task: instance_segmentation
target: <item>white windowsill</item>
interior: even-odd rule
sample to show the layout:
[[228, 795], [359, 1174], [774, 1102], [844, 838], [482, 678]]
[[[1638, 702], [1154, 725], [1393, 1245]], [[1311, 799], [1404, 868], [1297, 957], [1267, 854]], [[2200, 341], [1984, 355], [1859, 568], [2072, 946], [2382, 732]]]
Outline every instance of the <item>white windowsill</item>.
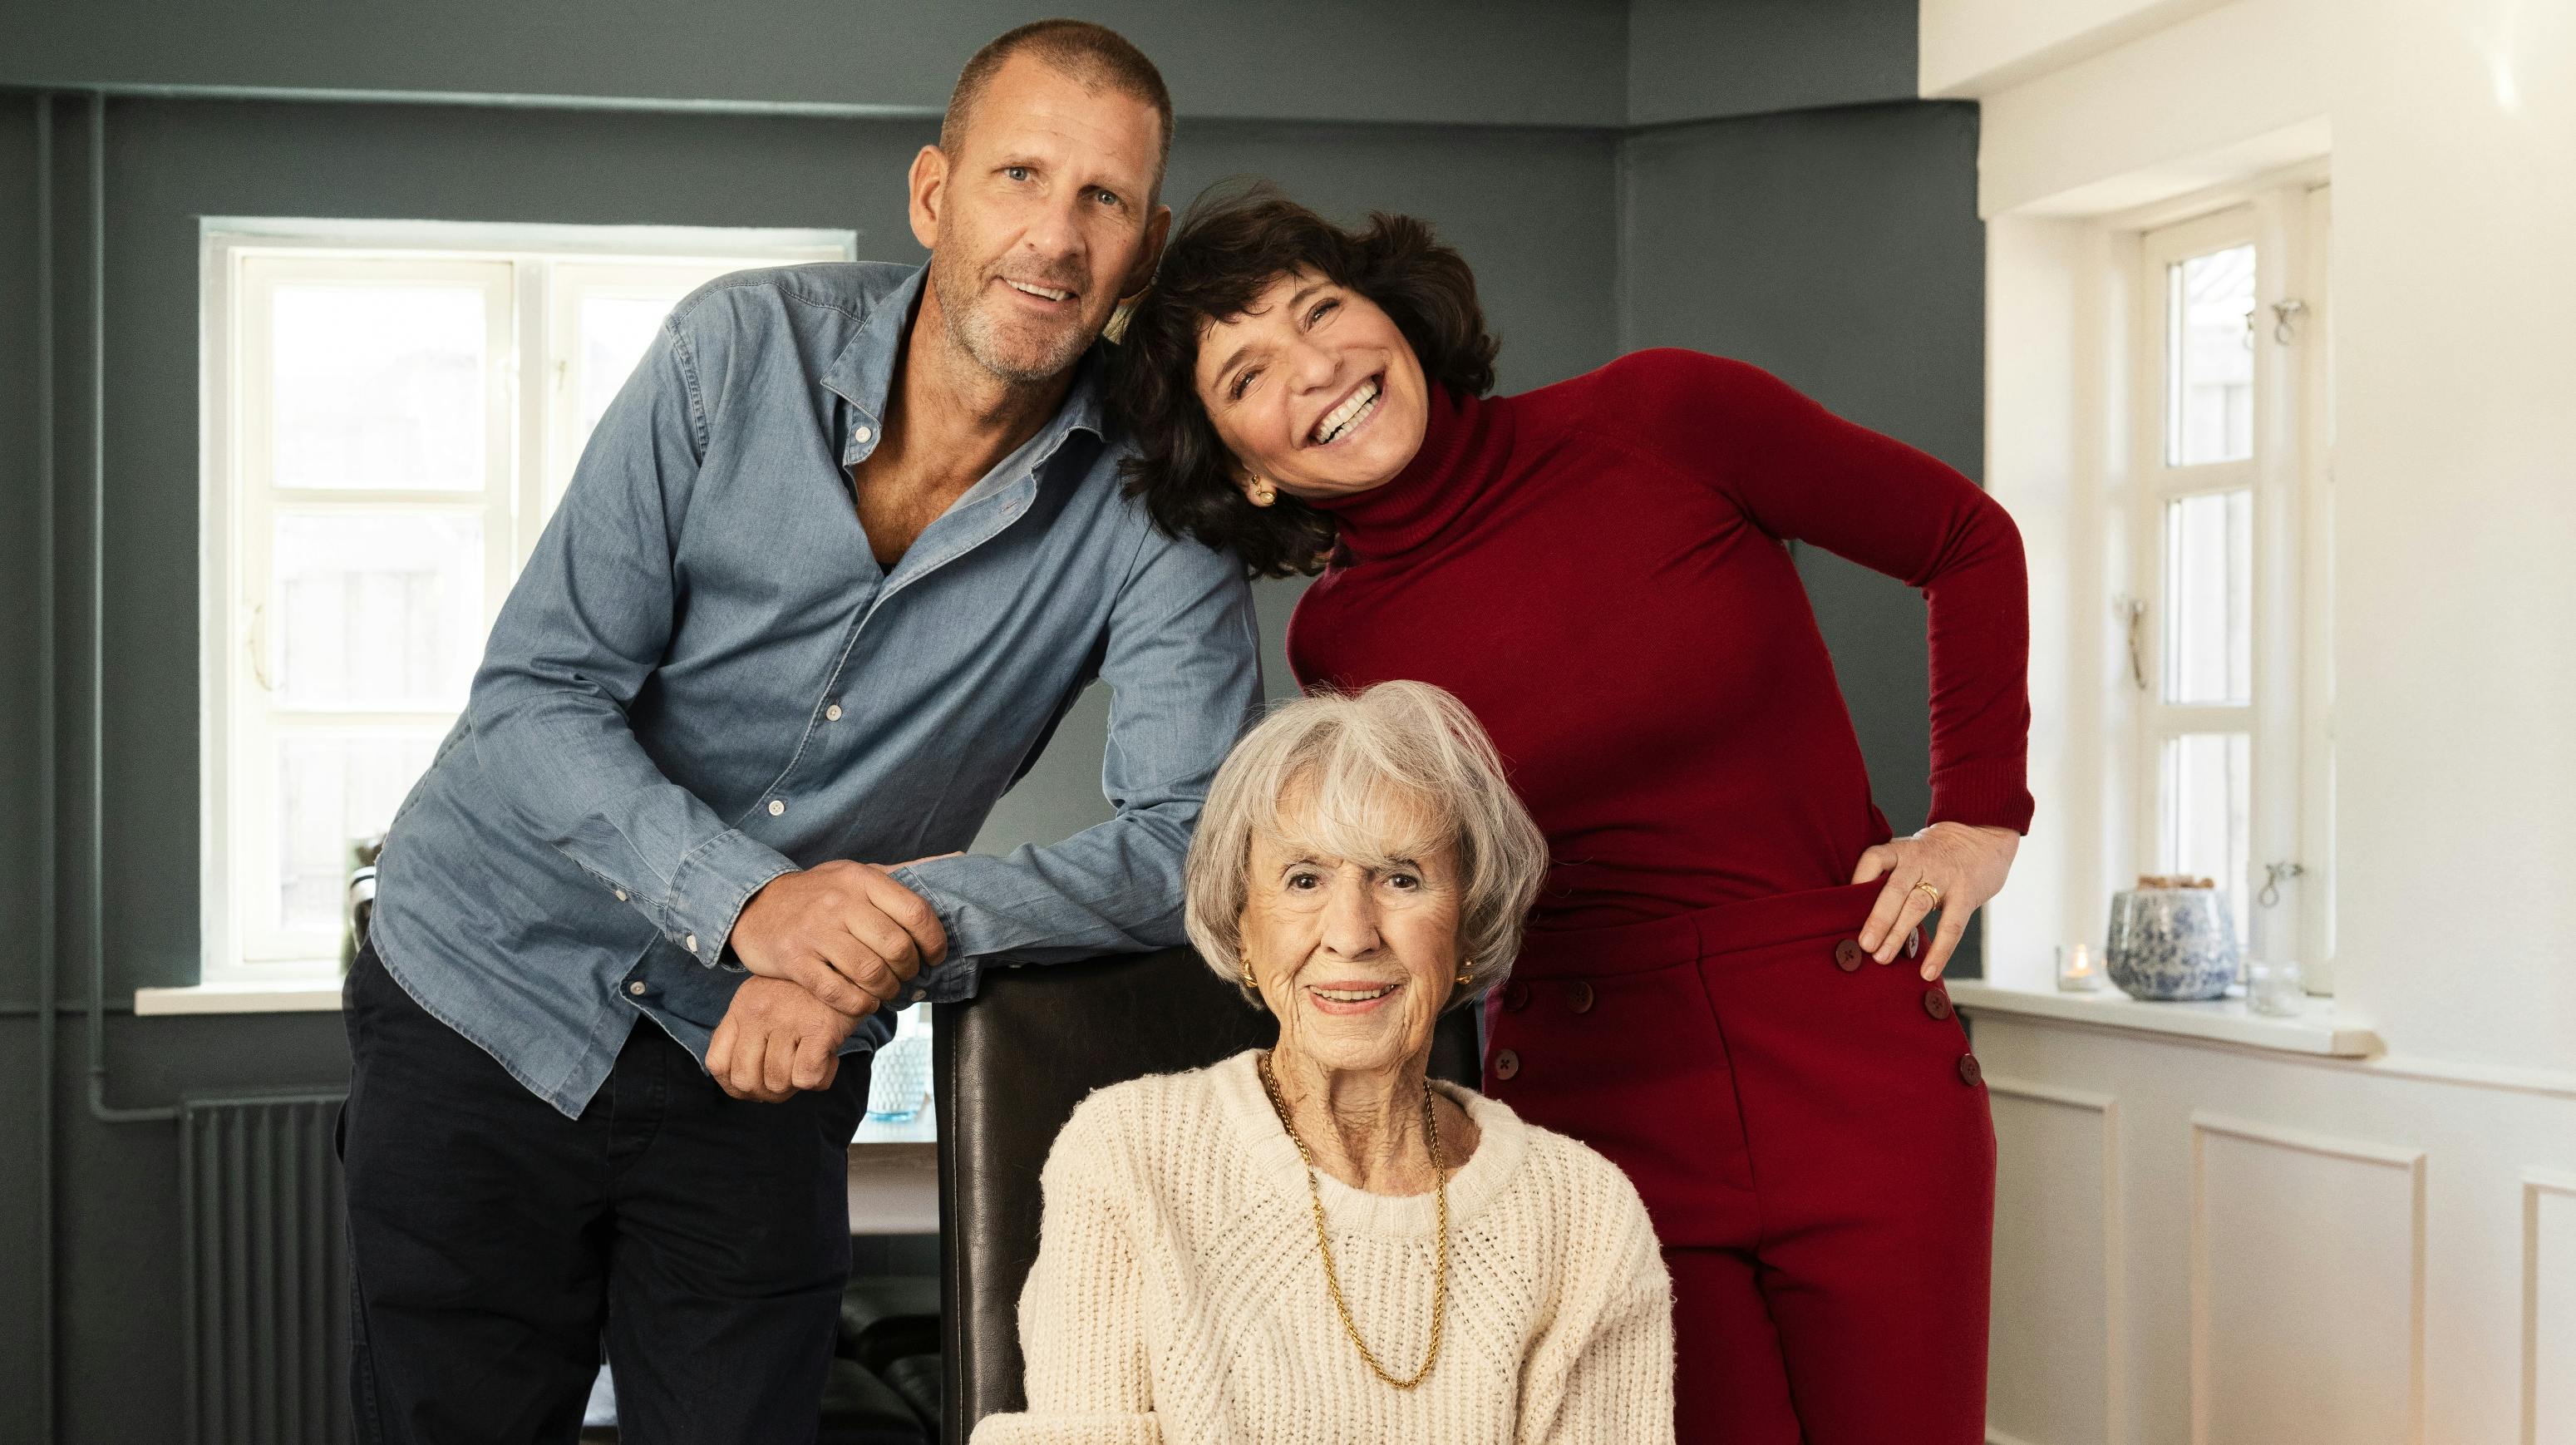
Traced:
[[1975, 980], [1951, 980], [1947, 990], [1961, 1010], [2215, 1041], [2313, 1056], [2360, 1058], [2379, 1056], [2384, 1046], [2369, 1022], [2339, 1011], [2333, 998], [2309, 998], [2301, 1013], [2290, 1018], [2255, 1014], [2238, 996], [2202, 1002], [2151, 1002], [2132, 999], [2109, 985], [2088, 993], [2007, 988]]
[[[900, 1124], [863, 1120], [850, 1144], [851, 1195], [854, 1234], [937, 1232], [936, 1114], [926, 1107], [912, 1120]], [[133, 1005], [137, 1017], [338, 1011], [342, 1003], [339, 979], [315, 975], [291, 980], [137, 989]]]
[[341, 980], [335, 975], [307, 974], [285, 979], [136, 989], [133, 1010], [138, 1017], [158, 1016], [339, 1011], [341, 1004]]
[[[338, 1011], [342, 1002], [340, 979], [321, 974], [284, 980], [136, 989], [133, 1010], [138, 1017]], [[899, 1124], [863, 1120], [853, 1140], [854, 1151], [879, 1151], [883, 1157], [913, 1157], [935, 1148], [937, 1138], [935, 1112], [926, 1108], [912, 1120]]]

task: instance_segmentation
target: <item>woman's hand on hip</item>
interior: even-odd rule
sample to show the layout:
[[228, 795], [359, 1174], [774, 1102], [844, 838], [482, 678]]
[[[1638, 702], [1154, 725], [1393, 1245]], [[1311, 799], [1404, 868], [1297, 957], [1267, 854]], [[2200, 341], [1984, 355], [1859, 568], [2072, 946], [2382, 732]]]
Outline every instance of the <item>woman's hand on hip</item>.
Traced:
[[2001, 891], [2021, 837], [2007, 828], [1938, 821], [1915, 835], [1868, 848], [1861, 856], [1851, 882], [1858, 884], [1884, 877], [1887, 881], [1858, 939], [1879, 964], [1891, 963], [1914, 928], [1937, 906], [1942, 917], [1920, 969], [1924, 980], [1939, 978], [1976, 910]]

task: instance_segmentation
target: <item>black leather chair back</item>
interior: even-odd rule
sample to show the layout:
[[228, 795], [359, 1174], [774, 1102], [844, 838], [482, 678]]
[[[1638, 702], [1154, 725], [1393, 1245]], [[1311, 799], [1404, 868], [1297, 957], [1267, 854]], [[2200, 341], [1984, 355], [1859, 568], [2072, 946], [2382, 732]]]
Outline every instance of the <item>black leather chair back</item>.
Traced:
[[[1042, 1210], [1039, 1175], [1054, 1138], [1081, 1100], [1100, 1087], [1140, 1076], [1198, 1068], [1275, 1040], [1275, 1022], [1185, 948], [1070, 964], [993, 970], [984, 976], [977, 999], [939, 1007], [934, 1047], [943, 1243], [944, 1440], [964, 1445], [983, 1416], [1025, 1407], [1016, 1310], [1020, 1291], [1037, 1254]], [[1472, 1009], [1458, 1009], [1442, 1018], [1430, 1066], [1436, 1076], [1474, 1086], [1479, 1077]]]

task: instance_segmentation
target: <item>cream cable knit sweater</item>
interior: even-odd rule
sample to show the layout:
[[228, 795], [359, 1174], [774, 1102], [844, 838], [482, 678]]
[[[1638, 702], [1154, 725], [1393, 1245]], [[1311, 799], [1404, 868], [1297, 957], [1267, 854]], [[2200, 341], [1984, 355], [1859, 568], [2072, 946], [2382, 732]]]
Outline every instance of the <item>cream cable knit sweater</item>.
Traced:
[[[1250, 1051], [1201, 1071], [1136, 1080], [1099, 1091], [1080, 1106], [1055, 1142], [1045, 1169], [1042, 1248], [1019, 1302], [1029, 1410], [983, 1420], [973, 1445], [1314, 1445], [1386, 1440], [1439, 1445], [1632, 1445], [1673, 1441], [1671, 1291], [1649, 1221], [1633, 1185], [1602, 1156], [1566, 1137], [1524, 1124], [1507, 1106], [1464, 1089], [1447, 1089], [1480, 1126], [1480, 1147], [1450, 1178], [1451, 1278], [1446, 1340], [1434, 1370], [1416, 1390], [1397, 1391], [1373, 1377], [1346, 1336], [1328, 1297], [1301, 1158], [1268, 1103]], [[1427, 1347], [1435, 1263], [1433, 1198], [1373, 1196], [1318, 1174], [1341, 1283], [1359, 1328], [1389, 1369], [1410, 1373]]]

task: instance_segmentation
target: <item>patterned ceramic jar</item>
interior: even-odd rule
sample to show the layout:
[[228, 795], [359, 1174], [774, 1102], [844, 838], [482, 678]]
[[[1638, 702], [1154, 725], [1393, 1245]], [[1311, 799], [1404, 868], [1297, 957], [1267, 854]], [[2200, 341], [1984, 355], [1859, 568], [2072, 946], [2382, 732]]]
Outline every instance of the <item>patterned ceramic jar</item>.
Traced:
[[2239, 953], [2227, 895], [2209, 886], [2176, 886], [2176, 880], [2142, 879], [2139, 888], [2115, 893], [2112, 903], [2104, 966], [2113, 982], [2130, 996], [2143, 1000], [2200, 1000], [2220, 997], [2239, 976]]

